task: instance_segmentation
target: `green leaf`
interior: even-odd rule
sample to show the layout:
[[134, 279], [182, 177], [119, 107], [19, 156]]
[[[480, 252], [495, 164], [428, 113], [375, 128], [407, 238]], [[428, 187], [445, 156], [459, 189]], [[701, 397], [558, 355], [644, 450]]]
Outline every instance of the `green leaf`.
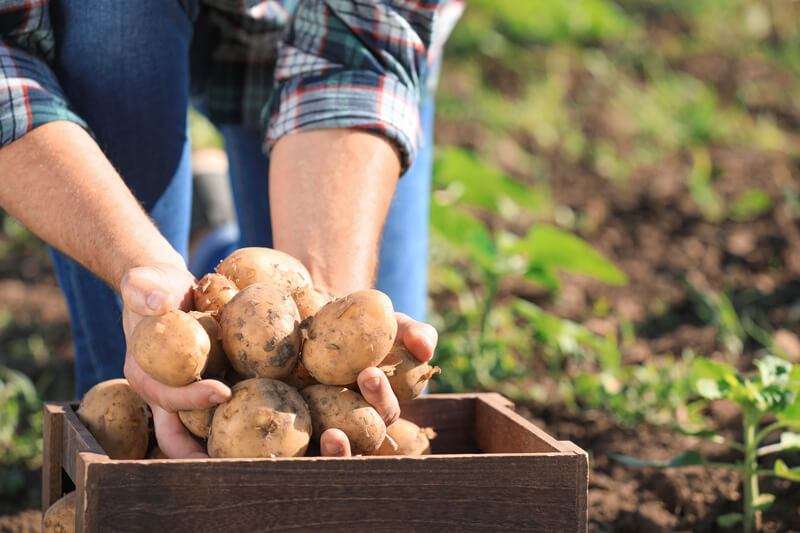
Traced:
[[769, 195], [766, 191], [759, 189], [750, 189], [735, 198], [728, 207], [728, 214], [730, 218], [738, 222], [745, 222], [756, 218], [770, 210], [771, 206], [771, 200]]
[[721, 389], [719, 381], [707, 378], [696, 380], [696, 390], [701, 397], [711, 400], [724, 398], [726, 395]]
[[784, 359], [772, 355], [767, 355], [753, 363], [758, 367], [761, 379], [762, 385], [766, 387], [774, 384], [782, 388], [787, 386], [789, 381], [789, 377], [792, 370], [792, 364]]
[[642, 467], [652, 467], [659, 468], [680, 467], [702, 465], [708, 465], [707, 461], [696, 450], [690, 450], [679, 455], [668, 461], [646, 461], [619, 454], [609, 454], [609, 456], [619, 461], [631, 466]]
[[800, 482], [800, 467], [789, 468], [783, 460], [777, 459], [774, 465], [774, 472], [776, 476], [798, 482]]
[[472, 153], [458, 147], [447, 147], [440, 150], [436, 157], [434, 168], [434, 182], [436, 186], [451, 188], [459, 204], [477, 207], [500, 213], [500, 205], [504, 198], [511, 201], [518, 206], [535, 212], [543, 210], [549, 203], [549, 193], [546, 189], [530, 187], [514, 180], [498, 169], [478, 160]]
[[442, 205], [435, 200], [431, 202], [430, 211], [431, 228], [456, 248], [468, 252], [485, 268], [489, 268], [493, 263], [496, 254], [491, 236], [482, 222], [471, 216], [458, 210], [454, 207]]
[[737, 380], [737, 375], [735, 369], [729, 365], [698, 356], [692, 363], [692, 377], [696, 380], [705, 379], [709, 379], [717, 381], [728, 381], [732, 378]]
[[627, 276], [584, 241], [578, 237], [570, 233], [548, 225], [536, 225], [531, 228], [526, 236], [512, 245], [509, 249], [512, 253], [517, 253], [524, 256], [530, 264], [530, 271], [537, 270], [548, 272], [555, 272], [559, 269], [570, 272], [585, 275], [613, 285], [624, 285], [627, 281]]
[[743, 518], [742, 513], [738, 513], [734, 512], [721, 515], [717, 518], [717, 524], [721, 527], [726, 528], [730, 528], [742, 522]]
[[688, 436], [693, 436], [706, 439], [710, 439], [715, 437], [719, 434], [716, 430], [710, 429], [706, 429], [694, 430], [675, 425], [667, 425], [666, 427], [675, 432]]
[[755, 511], [765, 511], [770, 508], [776, 498], [773, 494], [763, 493], [754, 499], [753, 503]]

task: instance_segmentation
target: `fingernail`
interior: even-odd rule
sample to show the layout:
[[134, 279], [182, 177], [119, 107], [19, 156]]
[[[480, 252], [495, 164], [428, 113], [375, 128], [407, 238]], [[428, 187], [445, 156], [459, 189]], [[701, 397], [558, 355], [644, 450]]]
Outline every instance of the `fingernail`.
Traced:
[[343, 448], [339, 445], [334, 443], [328, 442], [323, 447], [323, 451], [324, 455], [329, 456], [340, 456], [343, 452]]
[[380, 378], [376, 377], [366, 379], [364, 382], [364, 387], [370, 391], [375, 392], [379, 391], [380, 385]]
[[210, 403], [217, 404], [227, 400], [223, 396], [216, 392], [211, 394], [208, 399]]
[[429, 328], [425, 328], [424, 333], [425, 338], [427, 339], [429, 343], [431, 348], [435, 348], [438, 338], [436, 331], [431, 327]]
[[159, 310], [162, 308], [164, 301], [164, 297], [163, 293], [157, 291], [153, 291], [148, 294], [146, 298], [146, 305], [152, 310]]

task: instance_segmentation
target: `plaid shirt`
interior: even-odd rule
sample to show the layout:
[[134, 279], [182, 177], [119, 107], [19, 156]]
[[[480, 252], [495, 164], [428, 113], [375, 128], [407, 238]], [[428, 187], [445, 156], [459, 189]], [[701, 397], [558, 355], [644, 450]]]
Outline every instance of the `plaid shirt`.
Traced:
[[[404, 167], [409, 166], [423, 140], [418, 112], [419, 102], [435, 85], [442, 47], [464, 7], [464, 0], [201, 0], [200, 17], [212, 30], [213, 42], [206, 43], [207, 57], [192, 63], [202, 65], [202, 72], [193, 72], [193, 91], [203, 98], [213, 121], [263, 127], [266, 151], [281, 136], [295, 132], [329, 128], [358, 128], [383, 134], [400, 146]], [[90, 128], [70, 107], [49, 64], [54, 55], [54, 40], [49, 19], [48, 0], [0, 0], [0, 146], [4, 146], [38, 126], [56, 120], [68, 120]], [[195, 15], [191, 0], [177, 0]]]

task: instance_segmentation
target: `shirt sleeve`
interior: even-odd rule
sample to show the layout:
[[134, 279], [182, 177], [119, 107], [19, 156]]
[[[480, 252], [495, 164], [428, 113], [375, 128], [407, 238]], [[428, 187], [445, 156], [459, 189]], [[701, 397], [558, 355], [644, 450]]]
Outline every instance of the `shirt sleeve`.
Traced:
[[262, 118], [266, 129], [265, 150], [269, 150], [280, 137], [290, 133], [327, 128], [356, 128], [380, 133], [395, 143], [401, 149], [403, 170], [410, 165], [423, 141], [423, 137], [418, 108], [424, 91], [430, 53], [441, 39], [434, 34], [436, 18], [447, 1], [379, 0], [302, 0], [298, 6], [280, 44], [275, 73], [276, 88]]
[[58, 120], [72, 121], [87, 129], [86, 123], [71, 110], [47, 61], [53, 57], [53, 38], [49, 20], [47, 1], [23, 0], [0, 0], [0, 147], [5, 146], [35, 128], [46, 123]]

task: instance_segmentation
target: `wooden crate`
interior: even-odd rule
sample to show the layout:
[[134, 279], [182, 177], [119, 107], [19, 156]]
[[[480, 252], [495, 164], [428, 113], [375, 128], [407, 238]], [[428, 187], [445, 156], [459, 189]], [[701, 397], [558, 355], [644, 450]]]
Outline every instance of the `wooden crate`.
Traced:
[[211, 532], [300, 531], [392, 532], [403, 531], [520, 531], [585, 532], [587, 528], [588, 459], [585, 452], [569, 441], [557, 441], [513, 411], [511, 403], [499, 394], [431, 394], [402, 405], [403, 417], [435, 429], [439, 436], [432, 441], [432, 455], [419, 457], [393, 457], [164, 460], [111, 460], [76, 416], [73, 403], [45, 403], [44, 431], [43, 510], [60, 497], [72, 482], [78, 491], [76, 532], [146, 531]]

